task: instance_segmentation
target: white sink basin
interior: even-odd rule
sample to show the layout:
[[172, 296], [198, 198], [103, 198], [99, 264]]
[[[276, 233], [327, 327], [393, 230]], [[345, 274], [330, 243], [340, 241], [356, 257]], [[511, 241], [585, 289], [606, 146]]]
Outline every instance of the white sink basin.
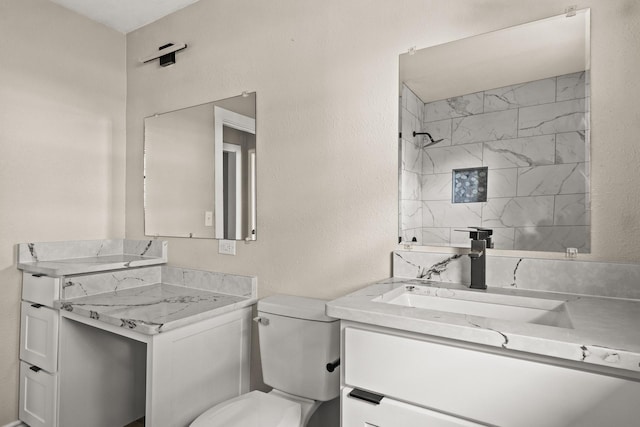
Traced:
[[424, 286], [405, 286], [376, 297], [372, 301], [404, 306], [498, 319], [567, 328], [573, 328], [565, 307], [565, 301], [561, 300], [546, 299], [480, 292], [428, 287]]

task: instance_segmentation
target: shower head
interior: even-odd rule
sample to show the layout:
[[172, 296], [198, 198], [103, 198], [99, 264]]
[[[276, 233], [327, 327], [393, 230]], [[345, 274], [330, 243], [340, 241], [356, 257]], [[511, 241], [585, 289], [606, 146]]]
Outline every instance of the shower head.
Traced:
[[413, 136], [422, 135], [426, 136], [429, 140], [430, 142], [422, 147], [422, 148], [426, 148], [433, 145], [443, 141], [443, 139], [434, 140], [432, 136], [427, 132], [417, 132], [413, 131]]

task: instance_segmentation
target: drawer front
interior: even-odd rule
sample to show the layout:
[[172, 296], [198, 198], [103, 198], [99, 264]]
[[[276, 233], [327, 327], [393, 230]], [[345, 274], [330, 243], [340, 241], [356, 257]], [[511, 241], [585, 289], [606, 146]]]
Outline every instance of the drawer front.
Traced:
[[46, 307], [41, 307], [37, 308], [28, 302], [23, 301], [21, 309], [21, 318], [20, 359], [49, 372], [57, 372], [59, 316], [57, 311]]
[[19, 416], [20, 420], [32, 427], [53, 427], [57, 425], [57, 375], [48, 373], [42, 370], [38, 371], [34, 370], [32, 366], [24, 362], [20, 362], [20, 383]]
[[[389, 397], [487, 424], [513, 427], [530, 426], [561, 426], [634, 425], [640, 417], [640, 382], [500, 355], [412, 338], [348, 327], [344, 330], [345, 350], [344, 372], [346, 385], [359, 388]], [[602, 418], [611, 421], [601, 425]]]
[[53, 301], [58, 300], [59, 299], [60, 291], [61, 278], [57, 278], [45, 276], [33, 275], [32, 274], [23, 272], [23, 280], [22, 299], [34, 303], [42, 304], [49, 307], [53, 307]]
[[420, 407], [397, 401], [386, 397], [376, 404], [351, 396], [352, 388], [345, 388], [342, 392], [341, 402], [342, 412], [342, 426], [388, 427], [395, 427], [399, 426], [406, 427], [473, 427], [482, 425], [436, 412]]

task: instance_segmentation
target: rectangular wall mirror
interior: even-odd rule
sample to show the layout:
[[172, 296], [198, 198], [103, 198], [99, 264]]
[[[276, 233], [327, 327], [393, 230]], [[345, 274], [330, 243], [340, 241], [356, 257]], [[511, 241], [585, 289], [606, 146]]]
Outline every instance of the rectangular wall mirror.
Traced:
[[400, 56], [399, 225], [400, 241], [419, 245], [469, 247], [469, 234], [455, 231], [473, 226], [492, 228], [495, 247], [501, 249], [545, 251], [565, 251], [567, 247], [577, 248], [582, 253], [590, 252], [589, 145], [589, 71], [590, 67], [589, 10], [585, 9], [420, 50], [413, 50]]
[[144, 199], [145, 235], [158, 236], [239, 240], [253, 240], [257, 238], [256, 216], [257, 211], [256, 200], [257, 183], [256, 174], [256, 93], [244, 94], [238, 96], [152, 116], [144, 119]]

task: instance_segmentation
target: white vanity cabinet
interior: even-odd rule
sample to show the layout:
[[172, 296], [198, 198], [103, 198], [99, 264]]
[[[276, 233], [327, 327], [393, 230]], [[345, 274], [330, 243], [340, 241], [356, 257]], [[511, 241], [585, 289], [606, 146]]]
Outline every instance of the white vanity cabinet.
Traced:
[[636, 425], [640, 415], [640, 383], [637, 379], [581, 370], [574, 367], [553, 364], [552, 359], [532, 358], [526, 359], [509, 356], [499, 350], [376, 326], [342, 321], [342, 426], [458, 426], [489, 425], [514, 427], [527, 426], [623, 426]]
[[19, 419], [31, 427], [121, 427], [145, 416], [145, 423], [154, 427], [185, 427], [209, 407], [248, 391], [252, 311], [257, 299], [257, 278], [167, 266], [167, 244], [163, 241], [104, 240], [96, 241], [28, 243], [18, 244], [18, 268], [23, 271], [20, 350], [20, 378]]
[[55, 426], [57, 413], [58, 357], [58, 335], [60, 318], [57, 310], [53, 310], [53, 302], [59, 295], [61, 279], [32, 274], [24, 272], [23, 277], [23, 287], [21, 309], [20, 362], [20, 401], [19, 413], [20, 419], [32, 427], [39, 426]]

